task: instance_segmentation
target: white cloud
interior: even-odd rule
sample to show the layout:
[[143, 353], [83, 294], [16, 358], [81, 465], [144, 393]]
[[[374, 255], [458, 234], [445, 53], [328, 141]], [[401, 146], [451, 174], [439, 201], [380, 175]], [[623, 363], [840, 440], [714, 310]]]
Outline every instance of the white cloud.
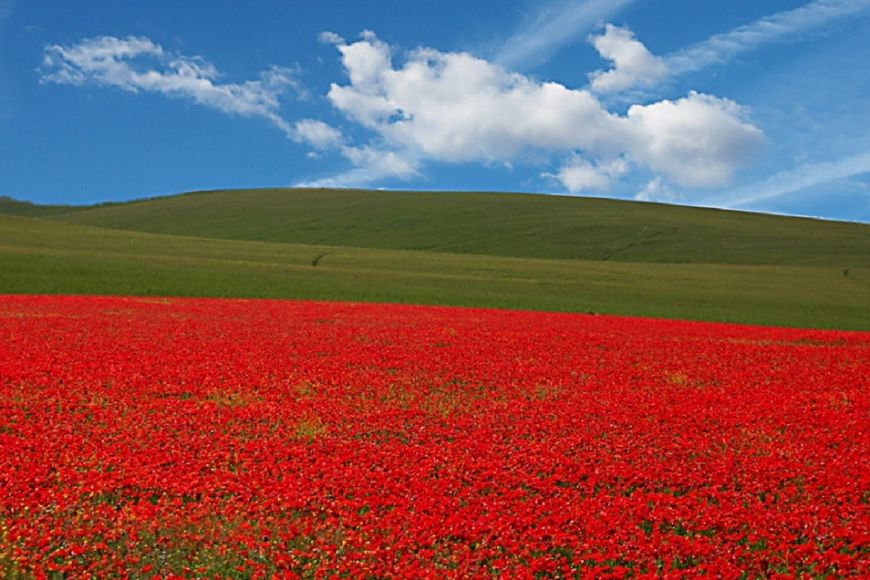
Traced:
[[743, 207], [823, 184], [864, 174], [870, 173], [870, 151], [865, 151], [836, 161], [809, 163], [793, 169], [781, 172], [761, 181], [731, 191], [724, 195], [704, 200], [702, 204], [727, 207]]
[[[291, 124], [279, 114], [279, 97], [289, 88], [299, 90], [291, 70], [275, 67], [263, 73], [259, 80], [240, 83], [219, 83], [220, 74], [214, 66], [201, 58], [174, 54], [145, 37], [120, 38], [105, 36], [86, 40], [71, 46], [54, 45], [46, 47], [41, 71], [42, 81], [80, 86], [86, 85], [109, 86], [132, 92], [150, 92], [189, 99], [198, 104], [227, 113], [266, 119], [279, 128], [292, 140], [309, 145], [316, 157], [318, 151], [336, 150], [357, 167], [342, 178], [331, 178], [334, 183], [371, 182], [388, 178], [406, 179], [419, 174], [417, 161], [407, 153], [368, 145], [360, 147], [349, 145], [339, 130], [318, 119], [302, 119]], [[389, 54], [367, 49], [366, 44], [346, 45], [337, 33], [321, 33], [321, 40], [337, 44], [354, 70], [353, 79], [360, 88], [377, 82], [376, 73], [389, 64]], [[364, 37], [377, 44], [373, 34], [364, 32]]]
[[[593, 92], [531, 78], [467, 53], [422, 48], [400, 55], [401, 65], [394, 64], [393, 48], [366, 30], [359, 41], [347, 44], [336, 33], [321, 33], [321, 39], [336, 45], [349, 82], [332, 84], [327, 96], [331, 104], [348, 119], [371, 131], [369, 141], [355, 144], [334, 127], [314, 118], [288, 122], [279, 113], [279, 97], [289, 88], [297, 88], [291, 70], [273, 67], [257, 80], [240, 83], [221, 83], [219, 70], [203, 59], [171, 53], [145, 37], [98, 37], [70, 46], [46, 46], [42, 74], [43, 82], [114, 87], [133, 92], [147, 91], [186, 99], [226, 113], [266, 119], [296, 142], [307, 144], [314, 152], [337, 151], [354, 166], [350, 171], [318, 182], [351, 185], [375, 183], [383, 179], [407, 179], [420, 176], [421, 168], [427, 161], [508, 165], [534, 157], [540, 161], [553, 157], [570, 159], [556, 174], [541, 174], [559, 181], [570, 191], [605, 191], [635, 164], [681, 185], [704, 187], [725, 185], [735, 170], [750, 161], [763, 140], [762, 132], [748, 121], [746, 111], [732, 101], [694, 92], [683, 98], [630, 107], [625, 115], [609, 112]], [[596, 41], [602, 54], [614, 61], [615, 69], [596, 77], [601, 86], [618, 86], [631, 76], [635, 82], [652, 57], [627, 29], [608, 27]]]
[[557, 180], [571, 193], [576, 193], [592, 191], [600, 193], [607, 192], [610, 188], [613, 181], [625, 173], [628, 169], [628, 164], [622, 159], [617, 159], [604, 163], [594, 164], [575, 154], [568, 162], [564, 164], [556, 174], [545, 173], [541, 176]]
[[634, 35], [629, 29], [606, 24], [604, 34], [590, 36], [590, 40], [602, 57], [613, 62], [614, 67], [606, 71], [596, 71], [590, 74], [591, 88], [599, 93], [622, 91], [637, 88], [650, 87], [669, 78], [701, 70], [710, 66], [726, 62], [740, 54], [765, 44], [781, 40], [816, 28], [836, 19], [859, 13], [870, 8], [870, 0], [815, 0], [799, 8], [770, 15], [751, 23], [714, 36], [664, 57], [653, 55]]
[[664, 202], [671, 202], [678, 201], [679, 197], [665, 182], [661, 177], [657, 176], [649, 181], [645, 185], [633, 198], [639, 201]]
[[417, 161], [410, 156], [404, 155], [400, 152], [381, 149], [370, 146], [362, 147], [347, 147], [342, 150], [342, 154], [356, 166], [367, 169], [369, 175], [372, 180], [382, 177], [405, 179], [419, 175]]
[[[389, 56], [389, 47], [376, 39], [367, 39], [341, 48], [343, 62], [351, 82], [347, 85], [333, 84], [328, 95], [333, 105], [350, 118], [376, 131], [391, 144], [416, 151], [440, 161], [457, 162], [490, 162], [511, 160], [529, 146], [553, 149], [569, 149], [581, 145], [591, 148], [608, 133], [617, 129], [618, 119], [609, 115], [591, 94], [581, 91], [572, 91], [556, 83], [538, 83], [466, 53], [444, 53], [429, 49], [413, 51], [402, 68], [393, 68]], [[577, 125], [583, 125], [584, 131], [574, 131]]]
[[318, 35], [318, 39], [321, 43], [328, 44], [342, 44], [346, 41], [343, 37], [334, 32], [330, 31], [323, 31]]
[[357, 187], [378, 183], [386, 179], [395, 179], [406, 180], [420, 175], [418, 160], [402, 152], [384, 150], [371, 146], [362, 147], [346, 147], [342, 149], [342, 155], [353, 163], [356, 167], [338, 174], [313, 180], [308, 180], [297, 183], [295, 187], [326, 188]]
[[559, 0], [545, 3], [542, 9], [535, 15], [529, 25], [504, 41], [494, 58], [494, 62], [509, 69], [520, 71], [531, 69], [545, 62], [563, 46], [582, 39], [588, 31], [605, 19], [614, 15], [635, 0]]
[[358, 89], [364, 90], [374, 88], [381, 80], [382, 74], [392, 67], [389, 46], [377, 39], [371, 31], [363, 31], [362, 36], [363, 40], [355, 43], [338, 45], [338, 49], [342, 55], [343, 63], [353, 85]]
[[293, 127], [293, 132], [297, 141], [306, 143], [315, 149], [319, 150], [323, 150], [340, 148], [344, 143], [344, 138], [339, 130], [321, 121], [313, 119], [304, 119], [295, 123]]
[[740, 54], [761, 45], [810, 30], [834, 19], [856, 14], [870, 8], [870, 0], [815, 0], [799, 8], [774, 14], [751, 23], [721, 34], [715, 35], [704, 41], [686, 48], [666, 57], [665, 63], [671, 76], [695, 71], [726, 61]]
[[[736, 168], [749, 161], [762, 141], [762, 132], [747, 121], [743, 109], [731, 101], [694, 93], [683, 99], [632, 106], [625, 117], [608, 112], [591, 91], [568, 88], [556, 82], [540, 82], [466, 53], [419, 49], [409, 53], [402, 67], [393, 66], [390, 47], [367, 32], [359, 42], [338, 46], [350, 83], [346, 85], [333, 84], [327, 96], [333, 105], [348, 118], [375, 132], [387, 151], [399, 151], [407, 158], [456, 163], [510, 163], [532, 152], [577, 154], [591, 161], [600, 173], [609, 161], [622, 156], [684, 185], [709, 186], [724, 184]], [[588, 168], [567, 166], [557, 175], [567, 187], [602, 189], [603, 180], [593, 178]], [[622, 172], [603, 171], [611, 180]], [[353, 159], [360, 165], [365, 159]]]
[[114, 87], [131, 92], [151, 92], [188, 99], [198, 104], [227, 113], [243, 116], [264, 118], [289, 135], [293, 134], [292, 128], [278, 113], [280, 96], [289, 88], [298, 88], [291, 69], [274, 67], [262, 73], [259, 80], [236, 83], [222, 83], [218, 81], [220, 74], [213, 65], [199, 57], [190, 57], [166, 51], [159, 45], [144, 37], [120, 38], [109, 36], [87, 39], [72, 46], [51, 45], [45, 48], [41, 70], [43, 82], [77, 85], [91, 84]]
[[634, 129], [634, 142], [628, 148], [632, 158], [683, 186], [709, 187], [727, 183], [735, 169], [750, 163], [763, 144], [763, 132], [746, 121], [746, 111], [732, 101], [698, 93], [692, 91], [688, 96], [675, 101], [664, 100], [648, 105], [633, 105], [628, 109], [627, 119]]
[[607, 24], [603, 34], [590, 36], [590, 41], [602, 57], [613, 62], [613, 68], [607, 71], [597, 71], [590, 74], [591, 88], [598, 92], [618, 91], [636, 87], [644, 87], [651, 86], [665, 77], [668, 71], [662, 59], [653, 55], [634, 35], [629, 29]]

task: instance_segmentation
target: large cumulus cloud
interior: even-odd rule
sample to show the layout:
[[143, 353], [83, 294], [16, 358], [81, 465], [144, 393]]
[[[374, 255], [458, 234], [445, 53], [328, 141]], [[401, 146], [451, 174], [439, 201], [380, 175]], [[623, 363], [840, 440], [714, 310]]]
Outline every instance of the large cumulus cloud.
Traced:
[[[683, 186], [718, 186], [727, 182], [736, 169], [749, 162], [763, 141], [762, 131], [750, 123], [746, 110], [731, 100], [693, 92], [681, 98], [630, 106], [625, 114], [610, 112], [592, 90], [543, 81], [510, 71], [471, 54], [423, 48], [408, 52], [399, 66], [394, 63], [394, 49], [368, 31], [352, 44], [334, 37], [349, 82], [332, 84], [327, 96], [332, 105], [348, 119], [375, 133], [377, 146], [412, 163], [428, 160], [450, 163], [512, 163], [538, 153], [561, 156], [565, 163], [559, 172], [549, 175], [558, 179], [571, 191], [606, 190], [611, 179], [616, 179], [634, 164]], [[610, 29], [605, 34], [621, 35], [616, 42], [629, 41], [634, 47], [627, 57], [608, 42], [608, 56], [624, 69], [632, 59], [645, 58], [634, 38]], [[597, 76], [600, 82], [611, 77]]]

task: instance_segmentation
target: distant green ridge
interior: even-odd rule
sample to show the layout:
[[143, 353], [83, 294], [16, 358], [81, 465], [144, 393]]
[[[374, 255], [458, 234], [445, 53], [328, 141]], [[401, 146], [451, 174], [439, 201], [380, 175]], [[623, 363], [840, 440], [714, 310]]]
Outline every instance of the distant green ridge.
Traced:
[[5, 213], [46, 217], [84, 225], [144, 232], [225, 239], [518, 257], [644, 263], [683, 263], [797, 265], [820, 265], [849, 268], [870, 266], [870, 225], [628, 201], [524, 194], [293, 189], [261, 189], [201, 192], [85, 208], [29, 208], [31, 212], [9, 211]]
[[85, 210], [88, 206], [52, 205], [40, 205], [29, 202], [16, 200], [7, 196], [0, 196], [0, 214], [14, 215], [25, 217], [47, 217], [60, 214], [69, 214], [73, 212]]

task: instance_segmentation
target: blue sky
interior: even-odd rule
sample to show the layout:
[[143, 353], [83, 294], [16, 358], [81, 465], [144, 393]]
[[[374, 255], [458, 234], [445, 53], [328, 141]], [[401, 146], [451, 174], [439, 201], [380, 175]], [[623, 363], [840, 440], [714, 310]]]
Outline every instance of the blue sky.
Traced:
[[199, 189], [306, 185], [406, 189], [520, 191], [662, 201], [870, 222], [870, 4], [870, 0], [494, 0], [425, 2], [344, 0], [330, 2], [63, 0], [0, 0], [0, 194], [38, 202], [77, 203], [127, 199]]

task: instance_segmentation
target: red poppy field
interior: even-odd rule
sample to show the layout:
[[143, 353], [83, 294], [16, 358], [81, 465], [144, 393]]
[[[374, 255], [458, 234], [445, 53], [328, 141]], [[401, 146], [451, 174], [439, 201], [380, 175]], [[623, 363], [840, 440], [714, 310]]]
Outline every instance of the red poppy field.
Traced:
[[870, 333], [800, 330], [603, 316], [364, 304], [247, 300], [0, 296], [0, 576], [317, 577], [645, 577], [864, 576], [870, 566]]

